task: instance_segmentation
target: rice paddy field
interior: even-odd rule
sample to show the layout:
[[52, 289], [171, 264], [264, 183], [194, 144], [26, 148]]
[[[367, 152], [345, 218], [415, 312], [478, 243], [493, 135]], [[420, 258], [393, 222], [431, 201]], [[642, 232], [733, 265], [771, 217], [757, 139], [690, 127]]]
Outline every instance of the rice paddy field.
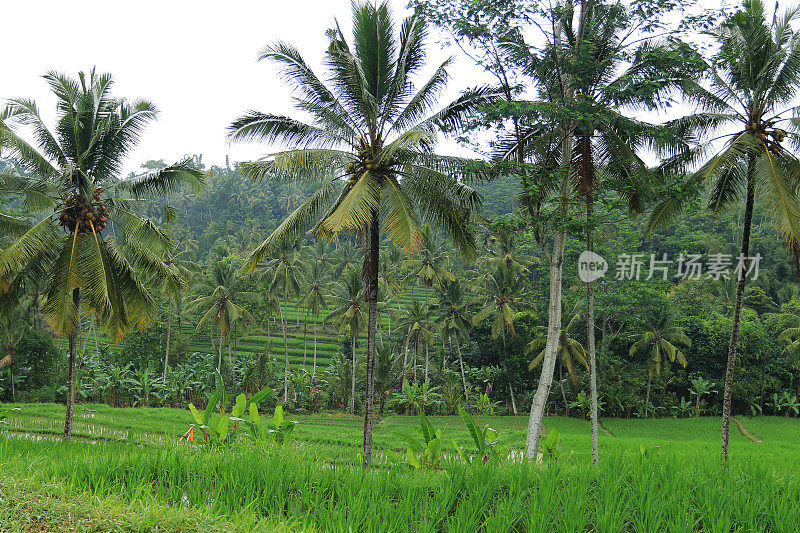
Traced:
[[797, 531], [800, 519], [800, 420], [764, 417], [741, 419], [754, 441], [732, 428], [731, 459], [725, 468], [718, 461], [719, 418], [636, 420], [604, 419], [600, 440], [602, 465], [591, 467], [588, 425], [584, 420], [557, 417], [546, 419], [547, 429], [561, 434], [556, 454], [535, 465], [518, 460], [525, 441], [525, 417], [484, 417], [478, 422], [492, 426], [500, 434], [500, 461], [468, 466], [457, 458], [452, 440], [469, 451], [473, 445], [459, 417], [429, 417], [434, 427], [441, 429], [445, 452], [438, 467], [416, 470], [389, 460], [385, 450], [404, 452], [397, 431], [411, 431], [416, 417], [394, 416], [375, 422], [376, 467], [366, 472], [358, 465], [363, 421], [340, 413], [290, 416], [299, 423], [289, 441], [280, 446], [236, 441], [231, 448], [208, 450], [177, 441], [193, 422], [190, 412], [172, 409], [111, 408], [102, 404], [77, 406], [74, 439], [68, 443], [58, 440], [65, 409], [57, 404], [1, 404], [0, 416], [6, 416], [5, 435], [0, 437], [0, 531], [559, 531], [718, 531]]
[[[304, 360], [309, 366], [312, 362], [314, 346], [314, 329], [313, 316], [304, 306], [291, 302], [287, 304], [281, 303], [286, 306], [287, 326], [287, 339], [290, 367], [294, 372], [302, 368]], [[282, 362], [285, 355], [280, 322], [276, 320], [270, 327], [269, 334], [266, 329], [252, 330], [246, 335], [237, 335], [235, 343], [235, 352], [231, 349], [237, 359], [263, 353], [269, 346], [271, 355]], [[331, 365], [341, 349], [341, 341], [339, 337], [339, 325], [324, 319], [327, 311], [323, 310], [317, 323], [317, 364], [319, 368], [325, 368]], [[209, 360], [216, 360], [218, 347], [212, 346], [211, 331], [207, 328], [198, 330], [191, 319], [185, 319], [180, 329], [188, 344], [188, 352], [208, 355]], [[425, 301], [425, 289], [418, 286], [410, 286], [398, 296], [398, 300], [389, 302], [393, 308], [398, 305], [404, 309], [409, 307], [414, 300]], [[88, 344], [88, 353], [94, 353], [94, 336], [96, 332], [98, 344], [106, 347], [112, 352], [121, 350], [122, 346], [112, 342], [102, 330], [98, 329], [80, 341]], [[385, 315], [381, 315], [380, 326], [386, 334], [390, 325], [394, 326], [396, 322], [390, 324]], [[66, 348], [66, 338], [57, 340]], [[359, 336], [362, 341], [366, 341], [366, 333]], [[228, 353], [227, 344], [223, 353], [227, 359]], [[174, 327], [178, 329], [177, 322]]]

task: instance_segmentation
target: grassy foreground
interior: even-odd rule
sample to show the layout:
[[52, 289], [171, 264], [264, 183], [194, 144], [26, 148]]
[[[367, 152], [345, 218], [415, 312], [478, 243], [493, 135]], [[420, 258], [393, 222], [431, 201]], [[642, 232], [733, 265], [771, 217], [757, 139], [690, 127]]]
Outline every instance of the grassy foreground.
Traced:
[[[796, 531], [800, 520], [800, 420], [768, 417], [742, 420], [750, 431], [764, 442], [755, 443], [732, 431], [732, 460], [726, 469], [717, 463], [719, 420], [708, 418], [681, 420], [603, 420], [609, 433], [601, 436], [602, 467], [588, 467], [588, 425], [577, 419], [547, 418], [548, 429], [558, 429], [562, 436], [560, 460], [534, 465], [506, 461], [498, 465], [467, 467], [448, 454], [438, 470], [415, 472], [385, 463], [368, 473], [356, 466], [361, 422], [345, 415], [292, 416], [300, 422], [290, 444], [272, 450], [242, 443], [231, 450], [210, 452], [174, 443], [191, 422], [187, 412], [168, 409], [113, 409], [103, 406], [80, 406], [75, 416], [82, 439], [67, 443], [53, 441], [51, 431], [57, 431], [63, 406], [43, 405], [0, 406], [0, 413], [9, 414], [10, 438], [0, 437], [0, 531], [107, 531], [246, 531], [250, 530], [373, 531]], [[487, 417], [482, 421], [499, 430], [504, 454], [523, 447], [525, 418]], [[412, 417], [391, 417], [380, 421], [376, 434], [377, 449], [401, 450], [393, 432], [412, 426]], [[471, 449], [468, 436], [457, 417], [431, 417], [433, 425], [442, 429], [446, 450], [452, 450], [451, 438]]]

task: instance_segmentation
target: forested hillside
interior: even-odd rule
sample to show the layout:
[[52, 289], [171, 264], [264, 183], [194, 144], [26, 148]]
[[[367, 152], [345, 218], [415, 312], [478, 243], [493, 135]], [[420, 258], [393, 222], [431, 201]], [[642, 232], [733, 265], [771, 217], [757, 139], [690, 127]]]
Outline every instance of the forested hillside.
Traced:
[[[347, 302], [346, 272], [360, 270], [359, 252], [351, 239], [321, 244], [307, 237], [291, 255], [297, 289], [269, 288], [274, 273], [266, 269], [252, 276], [239, 273], [245, 257], [315, 188], [244, 180], [236, 168], [211, 167], [206, 188], [199, 193], [181, 192], [168, 199], [177, 209], [177, 220], [169, 225], [176, 255], [194, 281], [171, 307], [162, 291], [159, 317], [154, 326], [114, 343], [86, 317], [80, 334], [79, 398], [121, 405], [183, 405], [200, 397], [218, 362], [221, 343], [223, 371], [232, 384], [251, 391], [269, 383], [282, 389], [284, 357], [288, 353], [290, 406], [310, 410], [350, 406], [352, 383], [350, 324], [335, 315]], [[700, 280], [680, 278], [676, 261], [680, 254], [700, 254], [704, 262], [717, 253], [736, 255], [742, 209], [714, 215], [699, 200], [676, 220], [647, 234], [644, 219], [610, 209], [598, 215], [596, 252], [609, 262], [609, 271], [597, 284], [597, 309], [600, 391], [605, 416], [678, 416], [719, 412], [718, 394], [696, 395], [698, 378], [717, 392], [724, 374], [735, 282], [703, 274]], [[480, 257], [465, 263], [436, 233], [428, 255], [445, 286], [450, 272], [459, 282], [467, 320], [490, 303], [492, 291], [513, 291], [512, 315], [493, 338], [494, 310], [458, 338], [442, 334], [443, 290], [435, 275], [427, 291], [418, 256], [403, 253], [387, 241], [381, 247], [388, 264], [382, 274], [381, 353], [387, 374], [379, 386], [388, 405], [418, 404], [423, 391], [403, 390], [397, 372], [407, 348], [410, 368], [415, 357], [419, 383], [424, 381], [426, 351], [432, 390], [427, 409], [453, 413], [462, 388], [457, 354], [460, 348], [470, 398], [500, 412], [525, 409], [536, 386], [538, 371], [528, 367], [539, 351], [528, 345], [540, 336], [547, 317], [547, 266], [532, 233], [514, 207], [521, 188], [511, 177], [474, 185], [483, 198]], [[758, 276], [745, 293], [744, 336], [734, 392], [736, 411], [791, 412], [790, 394], [798, 380], [795, 362], [778, 337], [797, 313], [796, 273], [791, 252], [777, 236], [761, 206], [755, 211], [754, 253], [761, 253]], [[16, 348], [14, 397], [18, 400], [64, 401], [64, 340], [53, 339], [37, 312], [37, 299], [26, 300], [21, 327], [27, 331]], [[223, 338], [213, 321], [198, 325], [208, 308], [183, 309], [195, 296], [202, 277], [212, 275], [215, 265], [224, 267], [227, 282], [258, 297], [238, 302], [253, 318], [235, 323]], [[581, 346], [586, 344], [585, 285], [578, 275], [578, 258], [586, 246], [573, 234], [566, 246], [564, 321], [567, 335]], [[559, 362], [550, 410], [579, 415], [587, 413], [587, 368], [580, 348]], [[662, 334], [677, 326], [690, 341], [678, 346], [686, 361], [655, 360], [649, 349], [631, 354], [631, 346], [649, 332]], [[619, 255], [643, 254], [640, 279], [616, 279]], [[514, 261], [524, 274], [523, 282], [486, 277], [494, 260]], [[671, 259], [667, 282], [659, 270], [648, 280], [651, 256]], [[308, 287], [319, 281], [321, 294], [316, 316]], [[13, 399], [9, 371], [0, 380], [4, 400]], [[144, 214], [163, 224], [164, 215], [156, 205]], [[169, 372], [163, 373], [168, 328], [170, 337]], [[360, 369], [356, 369], [356, 395], [362, 394]], [[282, 337], [281, 314], [285, 311], [287, 338]], [[366, 339], [362, 324], [359, 344]]]

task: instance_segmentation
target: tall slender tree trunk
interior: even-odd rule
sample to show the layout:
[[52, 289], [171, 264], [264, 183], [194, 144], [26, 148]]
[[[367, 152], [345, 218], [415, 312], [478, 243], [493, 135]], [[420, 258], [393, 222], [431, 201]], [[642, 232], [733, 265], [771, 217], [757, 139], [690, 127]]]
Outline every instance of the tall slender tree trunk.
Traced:
[[168, 315], [167, 334], [166, 343], [166, 347], [163, 373], [163, 377], [166, 378], [167, 370], [169, 363], [170, 342], [171, 332], [172, 305], [172, 298], [169, 296]]
[[[425, 350], [425, 362], [424, 383], [428, 384], [429, 380], [429, 347], [427, 341], [424, 342]], [[429, 288], [426, 282], [425, 302], [426, 304], [426, 324], [425, 326], [428, 331], [431, 331], [428, 323], [429, 301]]]
[[[540, 379], [532, 404], [526, 443], [526, 458], [530, 460], [537, 458], [539, 438], [544, 412], [552, 381], [562, 322], [561, 311], [563, 265], [566, 231], [562, 226], [555, 234], [552, 250], [549, 258], [550, 276], [550, 284], [548, 314], [548, 332]], [[566, 126], [562, 141], [562, 153], [561, 170], [566, 174], [561, 177], [558, 215], [562, 224], [566, 222], [569, 206], [569, 201], [572, 184], [571, 173], [573, 148], [573, 137], [574, 125], [570, 122]], [[574, 90], [570, 75], [559, 71], [562, 95], [566, 104], [573, 104]], [[576, 39], [578, 48], [582, 42], [588, 11], [584, 0], [581, 4], [581, 12]], [[554, 37], [557, 59], [564, 60], [561, 51], [563, 21], [558, 22]], [[523, 163], [521, 154], [519, 164]]]
[[14, 368], [14, 359], [15, 348], [11, 345], [9, 345], [7, 352], [9, 364], [10, 384], [11, 386], [12, 402], [16, 401], [14, 378], [13, 368]]
[[424, 342], [425, 350], [425, 363], [424, 382], [425, 384], [429, 383], [429, 346], [427, 342]]
[[516, 404], [512, 385], [509, 382], [510, 400], [511, 398], [512, 408], [515, 417], [518, 416], [518, 413]]
[[[217, 372], [221, 374], [221, 367], [223, 352], [223, 336], [221, 330], [219, 335], [218, 350], [218, 359]], [[212, 335], [213, 337], [213, 333], [212, 331]]]
[[282, 309], [279, 301], [279, 308], [285, 352], [284, 384], [284, 403], [288, 402], [288, 391], [289, 369], [288, 339], [287, 334], [286, 315], [285, 317], [284, 308], [288, 309], [286, 301]]
[[650, 399], [651, 388], [652, 380], [652, 375], [649, 374], [648, 377], [646, 393], [645, 408], [645, 418], [648, 418]]
[[[742, 267], [739, 274], [731, 337], [729, 347], [723, 399], [721, 458], [723, 462], [727, 461], [728, 453], [729, 431], [731, 413], [732, 391], [739, 335], [742, 305], [746, 282], [746, 268]], [[751, 227], [755, 195], [755, 159], [751, 156], [748, 165], [748, 184], [741, 253], [744, 260], [749, 256]]]
[[[592, 455], [593, 463], [599, 464], [599, 436], [597, 372], [597, 363], [595, 329], [595, 301], [594, 280], [590, 277], [586, 287], [587, 295], [587, 338], [590, 375], [590, 416]], [[593, 210], [593, 193], [591, 189], [587, 192], [587, 250], [592, 253], [594, 249], [592, 220]], [[586, 153], [583, 160], [587, 160]]]
[[537, 456], [540, 430], [542, 426], [542, 421], [553, 378], [556, 360], [556, 355], [562, 323], [561, 308], [563, 265], [563, 259], [566, 233], [562, 230], [556, 234], [553, 250], [550, 260], [550, 282], [548, 316], [548, 333], [542, 365], [542, 371], [531, 408], [526, 441], [526, 458], [533, 461]]
[[312, 378], [312, 382], [313, 382], [315, 375], [317, 363], [317, 337], [318, 333], [317, 326], [317, 315], [315, 315], [314, 320], [314, 330], [313, 353], [313, 359]]
[[458, 334], [456, 330], [455, 336], [455, 340], [458, 356], [459, 362], [465, 401], [469, 400], [468, 399], [467, 386], [465, 376], [465, 372], [464, 367], [461, 350]]
[[375, 358], [377, 317], [379, 244], [379, 228], [378, 213], [374, 211], [370, 232], [370, 236], [367, 278], [368, 304], [368, 322], [365, 409], [363, 447], [363, 463], [365, 468], [370, 466], [372, 453], [372, 432], [374, 397], [374, 364]]
[[569, 417], [569, 409], [564, 382], [563, 373], [563, 364], [559, 364], [559, 383], [562, 396], [562, 400], [565, 408], [565, 415]]
[[303, 369], [305, 369], [307, 360], [307, 335], [308, 315], [308, 311], [307, 309], [304, 318], [304, 346], [303, 365]]
[[[68, 338], [69, 353], [68, 358], [68, 385], [64, 439], [69, 440], [72, 434], [75, 398], [76, 393], [75, 386], [75, 367], [77, 346], [78, 324], [76, 324], [72, 334]], [[77, 315], [80, 316], [80, 288], [74, 288], [72, 296], [73, 302], [76, 307]]]
[[355, 334], [356, 328], [353, 326], [351, 326], [351, 331], [352, 351], [351, 358], [352, 362], [351, 371], [351, 383], [350, 406], [349, 406], [351, 414], [354, 414], [355, 395], [356, 383], [355, 385], [356, 379], [355, 375], [356, 373], [356, 355], [357, 335]]

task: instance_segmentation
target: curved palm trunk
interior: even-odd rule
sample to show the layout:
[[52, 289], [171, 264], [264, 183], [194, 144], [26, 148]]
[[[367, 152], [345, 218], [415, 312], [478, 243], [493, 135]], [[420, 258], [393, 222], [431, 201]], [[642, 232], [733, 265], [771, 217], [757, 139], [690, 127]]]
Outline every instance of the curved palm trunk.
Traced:
[[[77, 330], [77, 323], [75, 329], [68, 339], [69, 350], [68, 361], [68, 385], [64, 439], [69, 440], [71, 436], [73, 423], [75, 398], [75, 363], [76, 357], [78, 328]], [[79, 317], [80, 293], [80, 289], [77, 288], [73, 290], [72, 298]]]
[[[742, 269], [739, 274], [731, 337], [729, 347], [723, 401], [722, 440], [721, 445], [721, 461], [726, 462], [728, 454], [729, 429], [731, 414], [732, 390], [739, 335], [742, 304], [746, 281], [746, 269]], [[751, 157], [748, 163], [748, 184], [741, 253], [746, 259], [749, 255], [750, 236], [755, 194], [755, 159]]]
[[377, 319], [379, 241], [379, 224], [377, 211], [373, 215], [370, 231], [370, 237], [367, 278], [368, 304], [368, 323], [366, 375], [365, 413], [363, 443], [363, 461], [364, 467], [369, 467], [371, 462], [372, 446], [372, 431], [374, 396], [374, 371], [375, 345]]
[[[599, 428], [598, 411], [597, 363], [595, 332], [595, 318], [594, 314], [595, 300], [594, 282], [591, 278], [587, 284], [587, 338], [590, 373], [590, 417], [592, 453], [592, 459], [595, 464], [599, 464], [599, 439], [598, 432]], [[590, 189], [587, 195], [587, 250], [593, 253], [593, 230], [592, 226], [593, 202], [593, 195]], [[583, 160], [587, 160], [586, 152]], [[586, 150], [591, 150], [587, 145]]]

